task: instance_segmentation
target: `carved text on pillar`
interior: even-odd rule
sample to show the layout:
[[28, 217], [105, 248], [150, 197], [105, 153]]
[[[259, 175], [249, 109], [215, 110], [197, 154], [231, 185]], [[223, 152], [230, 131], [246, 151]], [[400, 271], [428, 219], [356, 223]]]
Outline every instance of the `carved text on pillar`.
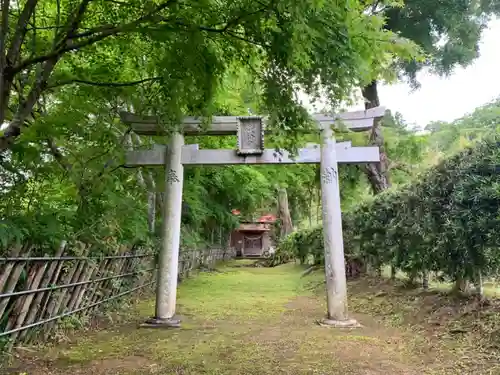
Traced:
[[331, 263], [327, 262], [329, 263], [325, 264], [325, 272], [327, 277], [334, 277], [334, 272]]
[[170, 184], [177, 183], [181, 182], [180, 181], [175, 171], [171, 169], [168, 171], [167, 178], [167, 182]]
[[326, 184], [330, 184], [334, 183], [337, 178], [337, 172], [333, 167], [330, 167], [326, 168], [321, 177], [324, 183]]

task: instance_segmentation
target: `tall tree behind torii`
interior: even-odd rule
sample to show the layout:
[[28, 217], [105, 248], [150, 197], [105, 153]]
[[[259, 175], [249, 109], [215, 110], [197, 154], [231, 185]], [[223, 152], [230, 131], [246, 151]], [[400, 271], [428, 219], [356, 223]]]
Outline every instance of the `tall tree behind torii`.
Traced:
[[[460, 2], [453, 0], [423, 2], [419, 0], [407, 0], [403, 7], [395, 7], [380, 5], [378, 1], [370, 8], [373, 13], [384, 14], [386, 21], [384, 28], [412, 41], [419, 45], [428, 58], [421, 61], [396, 61], [395, 66], [399, 79], [406, 80], [415, 88], [419, 87], [416, 75], [419, 70], [426, 67], [440, 75], [449, 75], [457, 65], [464, 67], [468, 66], [473, 60], [479, 56], [479, 43], [482, 31], [486, 26], [489, 15], [498, 14], [500, 10], [500, 4], [495, 0], [487, 0], [479, 4], [475, 1], [471, 0]], [[364, 169], [372, 189], [373, 194], [377, 194], [391, 187], [390, 174], [391, 166], [384, 145], [384, 140], [380, 121], [375, 121], [369, 136], [369, 145], [379, 146], [380, 158], [380, 163], [366, 165]], [[376, 79], [362, 88], [362, 93], [365, 103], [365, 110], [381, 105], [378, 93], [378, 80]], [[428, 275], [424, 272], [423, 279], [424, 288], [428, 287]], [[396, 270], [391, 266], [391, 278], [395, 278]], [[379, 264], [377, 273], [381, 274], [381, 269]]]
[[293, 225], [289, 208], [288, 199], [287, 189], [281, 186], [278, 190], [278, 216], [280, 220], [280, 237], [281, 239], [285, 237], [293, 232]]
[[[458, 2], [454, 0], [433, 1], [407, 0], [402, 7], [394, 7], [382, 5], [377, 1], [371, 8], [372, 13], [384, 15], [386, 20], [384, 28], [412, 41], [419, 45], [428, 58], [422, 61], [396, 61], [395, 66], [399, 79], [408, 81], [415, 89], [419, 87], [416, 75], [422, 68], [430, 68], [432, 72], [441, 75], [449, 75], [456, 66], [465, 67], [472, 63], [479, 55], [479, 43], [482, 31], [486, 26], [489, 16], [500, 13], [500, 3], [495, 0], [488, 0], [480, 2], [469, 0]], [[375, 195], [391, 187], [389, 172], [391, 168], [384, 146], [384, 140], [380, 122], [375, 122], [369, 138], [369, 143], [380, 147], [380, 164], [367, 164], [365, 172]], [[378, 80], [374, 80], [369, 84], [363, 87], [362, 92], [366, 109], [381, 105], [378, 93]]]

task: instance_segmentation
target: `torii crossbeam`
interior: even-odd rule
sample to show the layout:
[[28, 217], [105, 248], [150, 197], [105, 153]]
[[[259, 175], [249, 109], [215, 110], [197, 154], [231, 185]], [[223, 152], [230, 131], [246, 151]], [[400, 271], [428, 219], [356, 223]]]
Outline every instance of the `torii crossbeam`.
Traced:
[[[297, 155], [292, 156], [288, 153], [264, 148], [265, 119], [258, 116], [214, 116], [206, 127], [202, 119], [191, 117], [185, 117], [180, 131], [172, 135], [168, 146], [155, 145], [152, 150], [142, 150], [127, 152], [126, 165], [130, 167], [147, 166], [165, 166], [166, 170], [163, 247], [160, 252], [157, 283], [155, 316], [147, 321], [148, 326], [180, 327], [180, 321], [175, 318], [177, 281], [180, 235], [183, 180], [183, 165], [283, 164], [308, 163], [319, 163], [321, 171], [321, 190], [327, 296], [327, 317], [324, 321], [325, 324], [345, 327], [358, 325], [356, 321], [348, 318], [346, 278], [342, 232], [340, 197], [338, 178], [338, 164], [369, 163], [380, 161], [378, 147], [352, 147], [350, 142], [336, 143], [331, 126], [337, 126], [340, 122], [351, 131], [364, 131], [370, 129], [375, 121], [384, 116], [385, 108], [377, 107], [364, 111], [348, 112], [333, 116], [313, 115], [322, 136], [322, 145], [309, 145], [305, 148], [299, 149]], [[238, 135], [238, 150], [219, 149], [215, 150], [199, 149], [198, 145], [184, 145], [184, 135]], [[130, 125], [133, 131], [139, 135], [164, 135], [165, 131], [157, 117], [151, 116], [141, 117], [124, 111], [121, 115], [122, 121]]]

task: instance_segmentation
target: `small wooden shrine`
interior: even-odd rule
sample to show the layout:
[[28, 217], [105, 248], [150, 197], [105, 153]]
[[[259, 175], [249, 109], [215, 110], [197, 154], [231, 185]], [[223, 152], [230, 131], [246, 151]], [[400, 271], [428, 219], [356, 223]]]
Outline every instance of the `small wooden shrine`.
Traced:
[[236, 250], [237, 257], [242, 258], [257, 258], [270, 256], [273, 251], [274, 245], [273, 231], [276, 218], [274, 215], [264, 215], [254, 222], [243, 222], [231, 233], [230, 242], [230, 246]]

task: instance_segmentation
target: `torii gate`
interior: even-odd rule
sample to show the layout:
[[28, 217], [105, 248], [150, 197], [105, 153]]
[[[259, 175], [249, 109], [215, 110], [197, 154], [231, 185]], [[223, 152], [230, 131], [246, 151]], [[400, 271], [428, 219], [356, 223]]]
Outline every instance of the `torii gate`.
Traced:
[[[168, 146], [157, 145], [151, 150], [131, 151], [127, 153], [126, 165], [130, 167], [149, 166], [164, 166], [166, 174], [165, 195], [163, 218], [164, 233], [163, 238], [163, 246], [160, 253], [157, 281], [155, 316], [146, 322], [146, 326], [159, 327], [180, 327], [180, 321], [175, 318], [177, 282], [180, 236], [183, 178], [183, 165], [283, 164], [308, 163], [320, 163], [322, 211], [327, 299], [327, 318], [323, 320], [323, 324], [341, 327], [351, 327], [359, 325], [356, 321], [348, 318], [346, 277], [344, 259], [340, 198], [338, 180], [338, 164], [370, 163], [380, 161], [378, 147], [352, 147], [350, 142], [336, 143], [331, 127], [339, 120], [349, 129], [355, 131], [370, 130], [375, 120], [383, 117], [385, 111], [383, 107], [378, 107], [363, 111], [348, 112], [333, 116], [317, 115], [313, 116], [322, 135], [322, 145], [312, 145], [298, 150], [298, 155], [293, 158], [286, 152], [278, 153], [273, 149], [264, 149], [264, 137], [265, 127], [260, 116], [214, 116], [206, 130], [202, 125], [202, 119], [191, 117], [184, 118], [181, 132], [173, 134]], [[198, 145], [184, 145], [184, 135], [238, 135], [238, 150], [219, 149], [211, 150], [199, 149]], [[142, 117], [123, 111], [120, 115], [123, 122], [130, 125], [133, 131], [139, 135], [161, 135], [166, 133], [159, 125], [159, 119], [154, 116]]]

